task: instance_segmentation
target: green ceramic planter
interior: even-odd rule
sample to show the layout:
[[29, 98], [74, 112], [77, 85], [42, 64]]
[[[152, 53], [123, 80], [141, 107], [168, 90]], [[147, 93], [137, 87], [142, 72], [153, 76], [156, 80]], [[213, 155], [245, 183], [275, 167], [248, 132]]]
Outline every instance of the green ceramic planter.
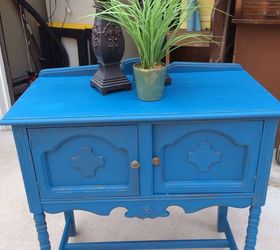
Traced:
[[165, 85], [166, 67], [164, 64], [162, 68], [156, 69], [142, 69], [136, 66], [140, 64], [137, 64], [133, 66], [134, 72], [134, 78], [136, 86], [138, 98], [145, 101], [155, 101], [160, 99], [163, 95], [164, 87]]

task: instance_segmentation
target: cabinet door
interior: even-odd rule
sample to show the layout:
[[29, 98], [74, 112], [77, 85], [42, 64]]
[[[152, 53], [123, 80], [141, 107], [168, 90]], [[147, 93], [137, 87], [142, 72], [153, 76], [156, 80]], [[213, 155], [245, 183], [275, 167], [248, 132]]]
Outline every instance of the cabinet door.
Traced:
[[155, 193], [198, 193], [253, 192], [259, 153], [263, 122], [261, 121], [223, 121], [219, 122], [200, 122], [154, 125], [153, 132], [153, 146], [154, 156], [160, 157], [160, 164], [154, 168], [154, 189]]
[[131, 168], [131, 161], [137, 160], [138, 156], [137, 149], [137, 126], [129, 126], [72, 127], [62, 128], [46, 128], [28, 129], [29, 137], [41, 198], [63, 198], [107, 196], [120, 196], [137, 195], [139, 191], [138, 169]]

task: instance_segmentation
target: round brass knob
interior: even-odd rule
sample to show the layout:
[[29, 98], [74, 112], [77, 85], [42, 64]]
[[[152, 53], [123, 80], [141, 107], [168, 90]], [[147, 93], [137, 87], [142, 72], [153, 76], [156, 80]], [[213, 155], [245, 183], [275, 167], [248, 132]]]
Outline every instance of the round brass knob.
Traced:
[[152, 163], [155, 167], [156, 166], [160, 165], [160, 158], [159, 157], [155, 157], [152, 159]]
[[140, 167], [140, 163], [137, 161], [135, 160], [131, 162], [131, 167], [134, 169], [138, 169]]

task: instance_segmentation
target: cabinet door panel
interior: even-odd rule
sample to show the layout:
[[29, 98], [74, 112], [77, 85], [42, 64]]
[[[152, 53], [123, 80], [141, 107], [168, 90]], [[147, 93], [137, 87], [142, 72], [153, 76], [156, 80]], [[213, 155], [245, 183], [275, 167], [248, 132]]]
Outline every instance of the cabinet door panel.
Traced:
[[40, 188], [40, 193], [42, 198], [47, 198], [97, 196], [136, 195], [139, 191], [138, 169], [131, 169], [130, 162], [137, 159], [137, 126], [105, 126], [103, 127], [78, 127], [56, 128], [46, 128], [30, 129], [28, 130], [36, 172]]
[[224, 121], [222, 122], [210, 122], [169, 124], [155, 125], [153, 130], [154, 156], [158, 156], [161, 160], [160, 165], [154, 168], [154, 189], [155, 193], [190, 193], [229, 192], [252, 192], [254, 186], [263, 121], [246, 121], [242, 122], [232, 121]]

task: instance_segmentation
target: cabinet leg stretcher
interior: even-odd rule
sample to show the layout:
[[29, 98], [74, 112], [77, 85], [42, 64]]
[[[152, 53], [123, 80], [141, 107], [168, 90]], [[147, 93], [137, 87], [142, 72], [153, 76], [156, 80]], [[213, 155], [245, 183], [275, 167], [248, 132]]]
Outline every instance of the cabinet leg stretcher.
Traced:
[[96, 249], [101, 250], [112, 250], [135, 249], [165, 249], [200, 248], [228, 248], [231, 250], [238, 250], [237, 246], [227, 218], [227, 207], [219, 207], [218, 220], [218, 231], [224, 233], [226, 238], [224, 239], [215, 239], [175, 240], [168, 240], [146, 241], [127, 241], [105, 242], [99, 242], [77, 243], [68, 243], [69, 237], [75, 237], [76, 231], [73, 232], [73, 228], [75, 228], [74, 216], [65, 216], [66, 221], [60, 245], [59, 250], [91, 250]]

